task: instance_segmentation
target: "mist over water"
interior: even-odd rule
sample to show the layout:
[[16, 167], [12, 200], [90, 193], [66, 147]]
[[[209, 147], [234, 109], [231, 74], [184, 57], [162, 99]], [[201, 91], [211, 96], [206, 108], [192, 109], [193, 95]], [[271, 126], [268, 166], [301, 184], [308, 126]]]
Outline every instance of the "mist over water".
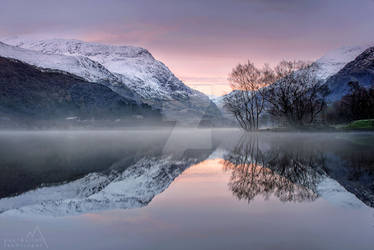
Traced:
[[[372, 238], [374, 231], [374, 134], [369, 132], [349, 133], [243, 133], [237, 129], [162, 128], [155, 127], [126, 130], [66, 131], [0, 131], [0, 238], [5, 242], [0, 247], [8, 248], [10, 240], [17, 240], [38, 229], [49, 248], [54, 249], [125, 249], [225, 249], [234, 245], [239, 249], [310, 249], [370, 249], [374, 242]], [[24, 245], [18, 245], [12, 249], [24, 249]]]

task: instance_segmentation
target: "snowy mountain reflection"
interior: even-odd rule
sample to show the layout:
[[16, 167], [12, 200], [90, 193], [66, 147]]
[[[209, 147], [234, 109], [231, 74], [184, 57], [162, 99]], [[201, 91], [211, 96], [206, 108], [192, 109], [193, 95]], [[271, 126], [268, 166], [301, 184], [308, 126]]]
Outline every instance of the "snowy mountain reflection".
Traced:
[[[214, 150], [214, 146], [206, 149], [194, 149], [187, 143], [179, 141], [170, 141], [170, 131], [161, 131], [153, 132], [140, 131], [131, 133], [119, 132], [109, 132], [30, 134], [23, 135], [19, 137], [2, 135], [0, 145], [8, 145], [0, 148], [0, 156], [3, 160], [0, 166], [4, 175], [1, 174], [0, 213], [15, 215], [67, 216], [113, 209], [124, 209], [142, 207], [146, 205], [158, 194], [164, 191], [178, 175], [182, 173], [186, 168], [207, 158]], [[19, 181], [19, 185], [14, 184]]]

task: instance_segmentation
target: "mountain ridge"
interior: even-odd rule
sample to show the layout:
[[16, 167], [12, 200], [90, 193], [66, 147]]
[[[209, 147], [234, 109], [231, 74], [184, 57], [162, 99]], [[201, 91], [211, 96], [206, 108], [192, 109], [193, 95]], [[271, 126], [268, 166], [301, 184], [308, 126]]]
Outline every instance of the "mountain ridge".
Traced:
[[18, 60], [0, 57], [0, 110], [1, 118], [13, 121], [20, 125], [24, 126], [35, 121], [48, 121], [65, 120], [72, 116], [75, 119], [87, 119], [104, 120], [125, 119], [135, 120], [133, 115], [159, 116], [159, 111], [152, 110], [150, 106], [140, 105], [132, 99], [127, 99], [119, 95], [107, 87], [101, 84], [88, 82], [82, 78], [65, 72], [61, 73], [55, 70], [42, 70], [36, 66], [30, 65]]
[[359, 55], [353, 60], [345, 65], [338, 73], [330, 77], [326, 82], [327, 86], [335, 91], [330, 95], [329, 94], [328, 100], [331, 102], [340, 100], [340, 98], [349, 93], [350, 89], [348, 83], [352, 81], [356, 81], [360, 83], [360, 85], [367, 88], [374, 85], [374, 46], [367, 49]]
[[161, 62], [155, 59], [148, 50], [139, 47], [110, 45], [85, 42], [77, 40], [61, 39], [33, 40], [29, 40], [22, 38], [3, 39], [3, 41], [9, 44], [34, 51], [38, 51], [45, 55], [60, 55], [77, 57], [84, 57], [101, 65], [110, 72], [118, 79], [117, 83], [111, 88], [118, 93], [122, 94], [115, 88], [119, 85], [125, 85], [139, 96], [142, 101], [154, 107], [161, 109], [167, 120], [184, 120], [188, 117], [197, 122], [204, 118], [220, 118], [221, 114], [219, 110], [213, 102], [204, 94], [187, 86], [181, 81]]

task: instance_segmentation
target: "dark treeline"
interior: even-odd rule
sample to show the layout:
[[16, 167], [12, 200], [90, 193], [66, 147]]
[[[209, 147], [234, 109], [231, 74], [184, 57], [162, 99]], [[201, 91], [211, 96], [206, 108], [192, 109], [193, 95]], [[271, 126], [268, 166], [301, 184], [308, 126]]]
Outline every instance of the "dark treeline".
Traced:
[[342, 99], [334, 103], [329, 108], [327, 114], [327, 119], [329, 122], [336, 123], [347, 122], [356, 120], [367, 119], [374, 119], [374, 84], [369, 88], [362, 87], [359, 82], [349, 82], [348, 85], [350, 88], [350, 93], [342, 97]]

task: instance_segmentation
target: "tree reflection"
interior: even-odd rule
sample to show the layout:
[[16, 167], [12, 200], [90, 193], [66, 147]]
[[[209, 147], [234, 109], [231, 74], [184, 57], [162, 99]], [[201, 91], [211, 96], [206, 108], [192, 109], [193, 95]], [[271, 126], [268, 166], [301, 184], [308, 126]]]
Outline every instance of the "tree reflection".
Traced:
[[322, 154], [309, 150], [305, 150], [299, 145], [284, 143], [270, 142], [270, 147], [262, 142], [262, 138], [256, 134], [249, 137], [244, 137], [230, 153], [224, 157], [224, 167], [226, 171], [231, 171], [231, 177], [229, 182], [229, 186], [234, 195], [239, 199], [245, 199], [249, 202], [259, 195], [261, 195], [267, 199], [273, 195], [283, 202], [296, 201], [294, 202], [313, 201], [318, 197], [317, 190], [317, 185], [323, 176], [324, 158]]

